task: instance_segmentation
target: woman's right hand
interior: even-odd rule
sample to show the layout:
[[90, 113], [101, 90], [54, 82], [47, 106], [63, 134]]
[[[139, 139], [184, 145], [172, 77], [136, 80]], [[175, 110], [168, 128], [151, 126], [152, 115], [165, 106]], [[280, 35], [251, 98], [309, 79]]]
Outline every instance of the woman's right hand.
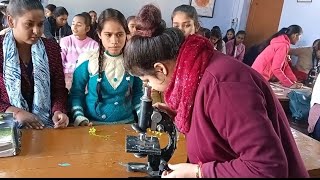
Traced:
[[44, 128], [44, 125], [40, 119], [35, 115], [31, 113], [21, 109], [22, 110], [18, 110], [18, 112], [15, 112], [15, 119], [20, 123], [27, 129], [37, 129], [39, 130]]
[[301, 83], [295, 83], [289, 87], [292, 89], [298, 89], [302, 88], [303, 84]]
[[162, 111], [169, 115], [172, 120], [174, 120], [175, 116], [176, 116], [176, 112], [168, 107], [165, 103], [156, 103], [152, 106], [156, 108], [157, 108]]

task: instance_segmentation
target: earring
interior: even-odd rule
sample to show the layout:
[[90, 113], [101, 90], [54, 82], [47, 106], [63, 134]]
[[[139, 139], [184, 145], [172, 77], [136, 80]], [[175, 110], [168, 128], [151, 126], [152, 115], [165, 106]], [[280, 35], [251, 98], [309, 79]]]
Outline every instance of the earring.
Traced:
[[163, 84], [165, 82], [166, 78], [166, 75], [163, 80], [160, 84]]
[[164, 78], [160, 84], [163, 84], [164, 83], [166, 79], [167, 73], [163, 73], [162, 71], [157, 71], [158, 73], [162, 73], [164, 76]]

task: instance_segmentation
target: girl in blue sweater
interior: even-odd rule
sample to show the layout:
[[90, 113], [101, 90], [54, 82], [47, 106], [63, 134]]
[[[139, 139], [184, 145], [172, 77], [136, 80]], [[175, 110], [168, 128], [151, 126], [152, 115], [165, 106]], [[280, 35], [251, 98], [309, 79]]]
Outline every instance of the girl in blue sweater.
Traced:
[[129, 33], [126, 20], [123, 14], [117, 10], [109, 8], [103, 11], [99, 17], [98, 20], [97, 32], [99, 37], [99, 51], [94, 51], [86, 52], [80, 55], [74, 73], [72, 86], [70, 90], [71, 113], [74, 119], [74, 125], [79, 126], [88, 125], [90, 120], [94, 125], [99, 124], [106, 124], [129, 123], [134, 122], [134, 113], [137, 113], [140, 103], [140, 98], [143, 94], [142, 89], [142, 81], [137, 77], [133, 77], [126, 72], [123, 65], [123, 49], [125, 45], [127, 36]]

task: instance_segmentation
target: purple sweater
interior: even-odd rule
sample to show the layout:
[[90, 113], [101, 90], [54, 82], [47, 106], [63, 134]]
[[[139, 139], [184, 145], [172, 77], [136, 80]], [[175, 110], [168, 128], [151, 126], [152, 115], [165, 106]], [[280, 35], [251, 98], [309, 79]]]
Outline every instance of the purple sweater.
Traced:
[[235, 60], [220, 53], [216, 53], [211, 60], [205, 72], [198, 88], [193, 110], [191, 127], [189, 132], [186, 136], [187, 142], [187, 150], [189, 161], [196, 164], [200, 162], [203, 163], [202, 168], [203, 177], [216, 177], [220, 178], [227, 177], [309, 177], [296, 145], [286, 116], [281, 105], [268, 84], [261, 75], [240, 62]]

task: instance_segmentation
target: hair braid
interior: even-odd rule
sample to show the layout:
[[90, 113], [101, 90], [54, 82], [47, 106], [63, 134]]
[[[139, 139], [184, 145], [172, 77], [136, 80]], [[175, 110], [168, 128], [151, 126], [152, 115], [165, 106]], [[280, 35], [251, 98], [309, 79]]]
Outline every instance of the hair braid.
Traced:
[[103, 47], [101, 39], [99, 41], [99, 49], [98, 66], [99, 66], [98, 73], [97, 85], [96, 89], [98, 97], [96, 104], [97, 107], [98, 103], [102, 101], [101, 85], [102, 77], [103, 60], [104, 56], [104, 47]]

